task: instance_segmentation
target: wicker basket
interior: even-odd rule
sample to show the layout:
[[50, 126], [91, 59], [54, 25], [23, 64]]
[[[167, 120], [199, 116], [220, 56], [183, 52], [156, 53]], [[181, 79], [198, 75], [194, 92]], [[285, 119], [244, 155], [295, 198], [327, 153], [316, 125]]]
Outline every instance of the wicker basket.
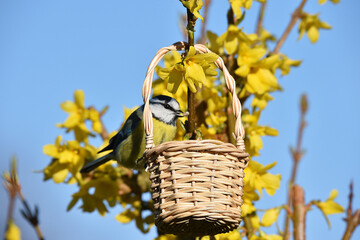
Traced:
[[[224, 61], [220, 58], [214, 63], [223, 71], [228, 89], [233, 93], [233, 108], [236, 119], [235, 130], [235, 135], [237, 142], [237, 146], [215, 140], [207, 140], [199, 141], [195, 140], [166, 142], [154, 147], [153, 142], [152, 116], [149, 106], [152, 80], [155, 67], [161, 59], [168, 51], [185, 49], [186, 43], [178, 42], [168, 47], [160, 49], [150, 64], [148, 69], [143, 88], [144, 110], [144, 124], [146, 135], [146, 146], [145, 157], [149, 166], [152, 194], [155, 210], [156, 224], [161, 232], [187, 236], [196, 236], [213, 235], [226, 232], [238, 228], [241, 221], [241, 210], [243, 190], [244, 169], [247, 165], [248, 159], [243, 140], [244, 132], [241, 122], [241, 105], [236, 95], [234, 80], [224, 65]], [[203, 45], [197, 44], [194, 48], [201, 53], [211, 52]]]

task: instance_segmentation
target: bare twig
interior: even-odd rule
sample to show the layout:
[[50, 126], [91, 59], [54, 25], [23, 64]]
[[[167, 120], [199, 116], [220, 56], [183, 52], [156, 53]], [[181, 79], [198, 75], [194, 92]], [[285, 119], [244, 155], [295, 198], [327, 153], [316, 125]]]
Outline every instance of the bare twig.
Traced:
[[245, 232], [247, 239], [249, 239], [254, 235], [254, 231], [255, 231], [252, 224], [251, 219], [249, 215], [243, 217], [244, 225], [244, 226], [246, 230]]
[[261, 5], [258, 18], [256, 28], [256, 33], [259, 37], [261, 32], [261, 31], [263, 27], [263, 21], [266, 7], [266, 3], [268, 2], [264, 1], [266, 2], [262, 2]]
[[40, 240], [44, 239], [38, 224], [38, 207], [35, 207], [35, 209], [34, 213], [32, 213], [22, 193], [21, 189], [21, 185], [18, 179], [17, 172], [16, 161], [16, 157], [13, 157], [12, 160], [11, 169], [9, 174], [4, 174], [4, 184], [6, 189], [8, 190], [10, 198], [10, 202], [8, 212], [7, 224], [13, 219], [13, 215], [16, 197], [19, 196], [25, 208], [26, 209], [21, 211], [23, 215], [30, 223], [35, 229], [36, 232]]
[[294, 185], [293, 190], [293, 212], [294, 232], [293, 237], [294, 235], [294, 240], [305, 240], [305, 222], [307, 207], [306, 208], [305, 203], [304, 190], [298, 185]]
[[[226, 131], [227, 141], [235, 145], [236, 145], [236, 141], [234, 137], [233, 138], [233, 134], [235, 131], [235, 118], [232, 107], [231, 94], [228, 90], [226, 86], [224, 86], [224, 96], [226, 96], [227, 100], [226, 114], [227, 118]], [[224, 60], [225, 64], [229, 70], [229, 71], [232, 76], [237, 76], [233, 73], [237, 67], [235, 67], [236, 63], [236, 59], [235, 59], [234, 55], [228, 55]], [[227, 18], [228, 26], [235, 24], [235, 18], [234, 13], [231, 7], [231, 5], [227, 13]]]
[[347, 224], [346, 227], [342, 240], [350, 240], [351, 237], [356, 227], [360, 225], [360, 209], [356, 210], [353, 214], [352, 210], [353, 192], [353, 182], [351, 182], [350, 185], [349, 202], [347, 210], [347, 216], [345, 220]]
[[[291, 209], [291, 205], [293, 201], [293, 188], [296, 178], [298, 167], [298, 165], [303, 155], [302, 145], [302, 141], [304, 129], [306, 125], [305, 117], [307, 110], [308, 107], [307, 98], [305, 94], [303, 94], [301, 98], [300, 109], [301, 114], [300, 117], [300, 122], [298, 130], [297, 142], [295, 150], [291, 149], [291, 153], [293, 160], [293, 165], [291, 177], [288, 184], [288, 187], [287, 206], [290, 210]], [[290, 216], [289, 212], [286, 216], [285, 223], [284, 232], [283, 236], [285, 240], [289, 239], [290, 235], [289, 230]]]
[[211, 0], [205, 0], [204, 4], [204, 8], [203, 19], [204, 19], [203, 23], [201, 27], [201, 31], [200, 40], [199, 42], [202, 44], [205, 44], [206, 40], [206, 30], [208, 19], [208, 15], [209, 9], [211, 2]]
[[187, 36], [187, 30], [186, 28], [187, 18], [186, 14], [181, 14], [180, 16], [179, 25], [180, 25], [179, 27], [182, 35], [185, 39]]
[[277, 54], [284, 43], [289, 34], [299, 18], [301, 17], [302, 11], [307, 0], [302, 0], [299, 6], [293, 13], [291, 17], [291, 19], [287, 27], [281, 37], [278, 41], [273, 51], [272, 52], [273, 54]]
[[10, 223], [13, 218], [14, 209], [15, 207], [15, 203], [16, 197], [21, 187], [18, 181], [17, 175], [16, 164], [16, 157], [14, 156], [11, 161], [11, 166], [10, 173], [7, 173], [3, 175], [4, 185], [9, 194], [9, 204], [7, 216], [7, 222], [6, 229], [8, 228], [8, 224]]

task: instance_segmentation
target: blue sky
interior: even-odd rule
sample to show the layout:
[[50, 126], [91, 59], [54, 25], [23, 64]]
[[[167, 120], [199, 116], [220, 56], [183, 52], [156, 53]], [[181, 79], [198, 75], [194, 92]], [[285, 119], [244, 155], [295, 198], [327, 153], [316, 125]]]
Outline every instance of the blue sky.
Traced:
[[[148, 64], [158, 49], [180, 40], [184, 40], [178, 27], [179, 15], [185, 12], [179, 1], [160, 0], [156, 1], [67, 1], [17, 1], [1, 0], [0, 5], [0, 130], [0, 173], [8, 169], [11, 156], [17, 154], [19, 161], [19, 175], [24, 194], [32, 205], [37, 204], [40, 208], [40, 225], [47, 239], [107, 239], [112, 238], [151, 239], [157, 234], [154, 228], [148, 235], [143, 235], [136, 229], [134, 223], [123, 225], [114, 220], [114, 216], [121, 211], [120, 207], [110, 209], [110, 213], [104, 218], [97, 213], [89, 214], [83, 213], [75, 207], [72, 211], [66, 213], [66, 207], [77, 187], [42, 181], [42, 175], [33, 171], [43, 169], [51, 160], [42, 153], [42, 146], [54, 142], [57, 135], [64, 134], [63, 130], [56, 128], [55, 124], [64, 121], [66, 114], [58, 107], [61, 102], [72, 99], [74, 89], [84, 89], [87, 105], [93, 104], [99, 109], [109, 104], [110, 108], [103, 120], [109, 130], [117, 130], [123, 119], [123, 106], [131, 107], [141, 104], [141, 87]], [[304, 60], [301, 67], [293, 70], [290, 75], [278, 79], [285, 91], [274, 94], [275, 100], [271, 102], [263, 114], [261, 122], [279, 130], [280, 136], [264, 138], [264, 148], [257, 160], [265, 164], [278, 161], [271, 173], [282, 173], [281, 189], [272, 197], [264, 196], [257, 206], [263, 209], [283, 204], [286, 192], [286, 183], [290, 176], [291, 162], [288, 147], [294, 145], [299, 120], [298, 103], [300, 95], [305, 91], [308, 95], [310, 106], [303, 143], [306, 153], [300, 165], [297, 182], [306, 189], [306, 202], [315, 199], [325, 200], [333, 188], [339, 190], [338, 203], [347, 206], [349, 180], [354, 179], [355, 189], [354, 207], [359, 208], [360, 190], [360, 140], [359, 83], [360, 72], [358, 57], [360, 48], [357, 41], [360, 37], [355, 24], [360, 22], [358, 11], [360, 5], [358, 1], [343, 1], [337, 5], [329, 3], [319, 7], [316, 0], [309, 0], [305, 8], [310, 13], [321, 12], [320, 18], [332, 25], [332, 30], [321, 31], [319, 41], [313, 46], [306, 37], [297, 42], [298, 31], [294, 28], [281, 51], [291, 58]], [[345, 228], [344, 215], [331, 215], [332, 229], [328, 228], [320, 212], [316, 208], [307, 215], [307, 235], [309, 239], [340, 239]], [[277, 36], [281, 34], [289, 21], [292, 10], [297, 6], [299, 1], [269, 1], [265, 17], [265, 27]], [[226, 30], [226, 12], [229, 4], [225, 1], [214, 1], [210, 9], [208, 29], [220, 35]], [[259, 5], [255, 1], [242, 26], [245, 32], [253, 33]], [[33, 229], [24, 221], [17, 210], [14, 218], [23, 231], [23, 239], [37, 239]], [[6, 191], [0, 188], [0, 201], [4, 209], [0, 212], [0, 226], [4, 226], [8, 201]], [[360, 232], [358, 228], [353, 239], [360, 239]], [[275, 228], [269, 228], [268, 233], [275, 232]], [[95, 140], [95, 144], [100, 145], [100, 140]], [[1, 227], [0, 234], [5, 230]]]

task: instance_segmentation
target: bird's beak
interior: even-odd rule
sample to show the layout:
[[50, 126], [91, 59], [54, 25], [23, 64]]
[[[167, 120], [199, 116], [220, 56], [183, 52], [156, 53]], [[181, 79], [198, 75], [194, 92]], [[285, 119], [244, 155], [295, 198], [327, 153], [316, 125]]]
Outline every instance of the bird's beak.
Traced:
[[176, 110], [176, 114], [178, 117], [182, 117], [190, 115], [189, 114], [189, 112], [185, 112], [184, 114], [181, 110], [177, 111]]

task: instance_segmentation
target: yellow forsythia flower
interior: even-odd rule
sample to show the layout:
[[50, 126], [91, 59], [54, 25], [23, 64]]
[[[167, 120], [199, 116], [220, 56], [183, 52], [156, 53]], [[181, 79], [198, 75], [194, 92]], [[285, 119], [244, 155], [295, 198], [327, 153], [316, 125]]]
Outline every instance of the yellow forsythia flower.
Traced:
[[[318, 3], [321, 4], [325, 4], [328, 0], [318, 0]], [[336, 4], [340, 2], [340, 0], [329, 0], [333, 3]]]
[[[226, 233], [218, 234], [214, 236], [215, 238], [215, 240], [241, 240], [240, 233], [238, 230], [233, 230], [233, 231]], [[201, 237], [201, 240], [209, 240], [211, 239], [210, 236], [205, 236]]]
[[203, 17], [201, 16], [199, 12], [203, 5], [203, 4], [202, 0], [187, 0], [189, 1], [179, 0], [182, 2], [183, 6], [189, 9], [192, 14], [194, 14], [195, 17], [200, 18], [203, 22]]
[[182, 81], [184, 80], [191, 91], [195, 93], [197, 91], [196, 87], [201, 87], [205, 82], [206, 78], [206, 74], [215, 75], [218, 73], [211, 68], [211, 64], [217, 60], [218, 56], [214, 53], [196, 54], [195, 48], [191, 46], [186, 56], [182, 59], [179, 53], [174, 51], [173, 54], [175, 58], [177, 63], [171, 67], [165, 68], [161, 68], [158, 72], [159, 77], [163, 79], [168, 81], [167, 90], [172, 93], [176, 93]]
[[101, 133], [102, 131], [102, 125], [100, 119], [100, 115], [98, 111], [94, 108], [90, 108], [89, 110], [89, 114], [88, 119], [92, 121], [92, 127], [93, 131], [98, 132], [96, 133]]
[[95, 159], [97, 150], [93, 146], [89, 145], [82, 147], [78, 141], [68, 141], [62, 144], [62, 136], [59, 135], [56, 139], [54, 144], [49, 144], [44, 146], [43, 149], [44, 154], [50, 156], [54, 159], [49, 166], [44, 169], [44, 174], [45, 180], [52, 178], [55, 183], [60, 183], [64, 181], [70, 172], [71, 174], [78, 179], [81, 179], [81, 175], [79, 171], [82, 167], [87, 159], [91, 160]]
[[251, 104], [251, 107], [256, 107], [262, 110], [266, 108], [267, 104], [269, 101], [274, 99], [270, 94], [266, 92], [267, 93], [261, 94], [263, 95], [257, 94], [255, 94], [254, 98]]
[[268, 31], [263, 28], [262, 29], [261, 27], [260, 32], [258, 37], [262, 44], [262, 46], [267, 47], [267, 41], [271, 41], [274, 42], [276, 41], [276, 37], [273, 35]]
[[237, 61], [239, 68], [235, 70], [235, 74], [242, 77], [246, 80], [245, 83], [245, 90], [251, 93], [263, 95], [266, 92], [273, 91], [279, 89], [278, 83], [274, 73], [280, 62], [279, 55], [274, 55], [265, 57], [267, 50], [263, 47], [252, 47], [249, 43], [243, 42], [239, 45], [238, 56]]
[[[84, 212], [92, 212], [96, 209], [103, 217], [106, 213], [107, 209], [103, 201], [107, 201], [110, 206], [115, 205], [111, 203], [116, 203], [118, 197], [120, 184], [118, 185], [117, 181], [113, 180], [111, 171], [115, 171], [110, 165], [106, 165], [109, 167], [107, 169], [108, 171], [104, 173], [96, 173], [96, 179], [86, 180], [80, 187], [79, 191], [71, 196], [73, 197], [67, 208], [69, 210], [76, 204], [78, 200], [82, 199], [82, 204], [80, 208], [82, 208]], [[90, 193], [89, 190], [94, 188], [94, 191]]]
[[248, 110], [246, 109], [243, 111], [242, 120], [244, 124], [246, 134], [245, 143], [247, 151], [250, 155], [251, 156], [258, 156], [259, 154], [260, 149], [262, 149], [263, 145], [261, 138], [261, 136], [266, 136], [264, 135], [273, 136], [277, 136], [279, 132], [275, 129], [267, 126], [259, 126], [258, 123], [257, 123], [260, 117], [260, 111], [256, 111], [252, 114], [249, 114]]
[[229, 55], [234, 54], [237, 52], [239, 43], [242, 42], [250, 42], [250, 39], [245, 35], [247, 34], [243, 33], [241, 29], [234, 25], [230, 25], [225, 33], [216, 39], [218, 45], [223, 46]]
[[5, 240], [21, 240], [21, 231], [19, 227], [15, 224], [13, 220], [10, 220], [8, 224], [8, 227], [5, 233]]
[[335, 189], [333, 189], [330, 194], [329, 198], [325, 201], [324, 202], [318, 201], [315, 203], [318, 208], [326, 215], [335, 214], [344, 212], [344, 211], [343, 207], [334, 201], [338, 194], [338, 191]]
[[240, 76], [245, 77], [249, 74], [251, 66], [252, 67], [256, 63], [265, 55], [267, 51], [265, 48], [261, 47], [254, 48], [250, 48], [250, 46], [244, 43], [241, 43], [239, 47], [239, 54], [237, 60], [238, 65], [239, 67], [235, 72], [236, 74]]
[[[85, 123], [86, 120], [90, 120], [92, 123], [92, 129], [97, 133], [102, 133], [102, 125], [100, 119], [100, 113], [96, 109], [92, 107], [86, 108], [84, 102], [85, 96], [83, 90], [76, 90], [74, 93], [74, 102], [70, 101], [66, 101], [60, 104], [62, 109], [69, 114], [66, 120], [62, 123], [57, 124], [57, 127], [66, 128], [67, 132], [74, 131], [76, 141], [88, 143], [87, 136], [94, 136], [87, 127]], [[106, 111], [106, 107], [102, 112]]]
[[280, 212], [281, 208], [277, 207], [279, 208], [273, 208], [266, 210], [263, 216], [261, 221], [261, 225], [266, 227], [270, 226], [275, 222], [276, 222]]
[[264, 190], [271, 196], [275, 194], [275, 192], [280, 186], [281, 175], [279, 174], [275, 175], [267, 172], [267, 170], [271, 169], [272, 168], [276, 165], [276, 162], [269, 164], [265, 166], [253, 160], [252, 159], [249, 163], [248, 167], [243, 171], [245, 171], [245, 175], [244, 182], [245, 180], [245, 185], [246, 187], [246, 183], [251, 189], [256, 189], [260, 194], [261, 197], [262, 195], [262, 189], [266, 189]]
[[161, 235], [154, 239], [155, 240], [177, 240], [178, 238], [176, 235], [168, 234], [164, 235]]
[[300, 35], [299, 34], [298, 40], [302, 38], [303, 34], [306, 32], [308, 37], [312, 43], [318, 42], [317, 41], [319, 37], [319, 29], [331, 29], [331, 27], [328, 23], [324, 22], [323, 22], [318, 18], [319, 14], [312, 14], [302, 13], [301, 20], [300, 24], [299, 24], [298, 28]]
[[241, 8], [245, 8], [246, 10], [250, 9], [250, 8], [252, 4], [252, 0], [229, 0], [229, 2], [236, 18], [238, 19], [241, 18], [242, 14], [241, 12]]
[[76, 139], [79, 141], [85, 141], [90, 132], [87, 128], [85, 124], [86, 117], [87, 119], [88, 117], [88, 111], [85, 107], [84, 102], [84, 97], [85, 99], [84, 92], [81, 90], [76, 90], [74, 93], [74, 102], [70, 101], [66, 101], [60, 104], [61, 108], [70, 115], [68, 117], [63, 124], [57, 124], [58, 127], [63, 128], [67, 128], [67, 132], [73, 130], [75, 134]]
[[280, 61], [279, 67], [282, 75], [286, 75], [289, 74], [290, 70], [290, 67], [296, 66], [296, 67], [300, 65], [302, 61], [300, 60], [293, 60], [287, 57], [286, 55], [282, 54], [280, 57], [281, 60]]
[[225, 54], [224, 53], [222, 45], [218, 42], [218, 36], [217, 34], [210, 31], [207, 31], [207, 37], [209, 41], [208, 46], [208, 47], [211, 51], [221, 55]]
[[251, 236], [249, 240], [283, 240], [283, 237], [279, 235], [271, 234], [273, 235], [268, 235], [264, 232], [263, 231], [259, 231], [259, 235], [257, 237], [255, 234]]

